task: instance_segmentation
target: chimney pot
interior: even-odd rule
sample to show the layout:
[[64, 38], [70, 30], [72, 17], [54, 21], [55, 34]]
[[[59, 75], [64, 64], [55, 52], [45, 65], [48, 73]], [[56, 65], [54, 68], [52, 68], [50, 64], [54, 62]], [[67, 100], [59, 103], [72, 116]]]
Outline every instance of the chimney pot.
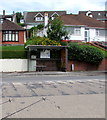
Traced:
[[5, 10], [3, 10], [3, 15], [5, 15]]

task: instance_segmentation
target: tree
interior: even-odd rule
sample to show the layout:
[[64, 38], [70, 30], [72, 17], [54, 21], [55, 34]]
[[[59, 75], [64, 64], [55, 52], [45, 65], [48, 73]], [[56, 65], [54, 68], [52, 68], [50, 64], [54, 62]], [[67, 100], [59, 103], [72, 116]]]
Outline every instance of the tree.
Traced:
[[44, 26], [43, 24], [39, 24], [39, 25], [32, 27], [29, 31], [31, 35], [30, 37], [35, 37], [36, 36], [38, 32], [42, 30]]
[[16, 15], [16, 19], [17, 23], [20, 23], [20, 21], [23, 17], [23, 16], [21, 12], [17, 12]]
[[48, 23], [47, 37], [52, 40], [53, 40], [60, 42], [64, 37], [64, 39], [68, 36], [68, 32], [64, 29], [64, 25], [62, 19], [61, 21], [61, 17], [57, 17], [53, 20], [50, 20], [49, 25]]

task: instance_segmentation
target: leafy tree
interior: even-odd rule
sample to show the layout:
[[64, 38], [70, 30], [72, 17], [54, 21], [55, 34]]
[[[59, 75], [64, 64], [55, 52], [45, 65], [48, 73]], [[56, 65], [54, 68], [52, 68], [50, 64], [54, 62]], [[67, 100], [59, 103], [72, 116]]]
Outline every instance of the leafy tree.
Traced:
[[38, 26], [37, 24], [37, 29], [40, 30], [42, 30], [44, 26], [43, 24], [39, 24]]
[[21, 12], [17, 12], [16, 15], [16, 22], [19, 23], [20, 23], [20, 21], [23, 17], [22, 13]]
[[44, 26], [43, 24], [39, 24], [39, 25], [33, 27], [28, 31], [30, 31], [31, 37], [35, 37], [36, 36], [38, 31], [42, 30]]
[[64, 37], [64, 39], [68, 36], [68, 32], [64, 29], [64, 25], [62, 20], [61, 17], [58, 17], [54, 18], [54, 20], [50, 20], [49, 25], [48, 23], [47, 37], [52, 40], [53, 40], [60, 42]]

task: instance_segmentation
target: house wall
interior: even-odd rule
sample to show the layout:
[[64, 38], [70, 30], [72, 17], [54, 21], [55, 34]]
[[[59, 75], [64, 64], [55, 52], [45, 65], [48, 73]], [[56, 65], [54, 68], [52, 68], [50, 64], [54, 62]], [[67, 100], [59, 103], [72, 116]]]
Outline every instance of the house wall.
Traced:
[[[97, 36], [96, 35], [96, 29], [94, 28], [89, 28], [89, 41], [87, 42], [96, 41], [105, 41], [105, 36], [99, 36], [101, 37]], [[81, 27], [81, 35], [69, 35], [69, 40], [78, 40], [85, 41], [85, 27]]]
[[3, 41], [2, 44], [24, 44], [25, 39], [26, 41], [25, 35], [25, 31], [19, 31], [19, 41], [15, 42], [8, 42], [10, 41], [6, 42]]
[[84, 62], [76, 61], [69, 61], [68, 64], [68, 69], [66, 70], [71, 71], [73, 71], [72, 64], [74, 67], [74, 71], [89, 71], [96, 70], [103, 71], [107, 70], [107, 64], [106, 66], [107, 60], [107, 59], [103, 59], [100, 65], [96, 65]]
[[28, 63], [27, 64], [27, 59], [0, 59], [0, 72], [16, 72], [14, 71], [18, 72], [27, 71], [27, 67]]
[[96, 36], [96, 29], [92, 29], [91, 27], [90, 32], [90, 41], [105, 41], [105, 36]]
[[95, 29], [91, 29], [89, 30], [90, 34], [90, 41], [96, 41], [95, 37], [96, 35], [96, 30]]
[[2, 32], [0, 30], [0, 44], [2, 44]]
[[84, 41], [84, 32], [85, 28], [83, 27], [81, 27], [81, 35], [72, 35], [74, 34], [70, 35], [69, 36], [69, 40], [80, 40]]

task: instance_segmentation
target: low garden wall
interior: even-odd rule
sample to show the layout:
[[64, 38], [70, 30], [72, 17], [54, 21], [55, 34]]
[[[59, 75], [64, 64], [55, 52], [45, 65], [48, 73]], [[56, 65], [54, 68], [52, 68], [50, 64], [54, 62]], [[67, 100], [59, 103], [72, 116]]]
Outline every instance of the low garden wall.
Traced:
[[0, 72], [20, 72], [27, 71], [27, 67], [28, 63], [27, 65], [27, 59], [0, 59]]
[[[0, 72], [21, 72], [28, 71], [28, 68], [27, 70], [28, 66], [27, 59], [0, 59]], [[107, 64], [106, 66], [107, 61], [107, 57], [106, 59], [103, 59], [100, 65], [88, 64], [90, 63], [75, 61], [68, 61], [68, 66], [67, 71], [91, 71], [96, 70], [103, 71], [107, 70]]]
[[107, 58], [106, 58], [102, 60], [101, 64], [97, 65], [84, 62], [76, 61], [68, 61], [68, 67], [67, 71], [95, 71], [93, 70], [103, 71], [107, 70], [107, 64], [106, 66], [107, 60]]

